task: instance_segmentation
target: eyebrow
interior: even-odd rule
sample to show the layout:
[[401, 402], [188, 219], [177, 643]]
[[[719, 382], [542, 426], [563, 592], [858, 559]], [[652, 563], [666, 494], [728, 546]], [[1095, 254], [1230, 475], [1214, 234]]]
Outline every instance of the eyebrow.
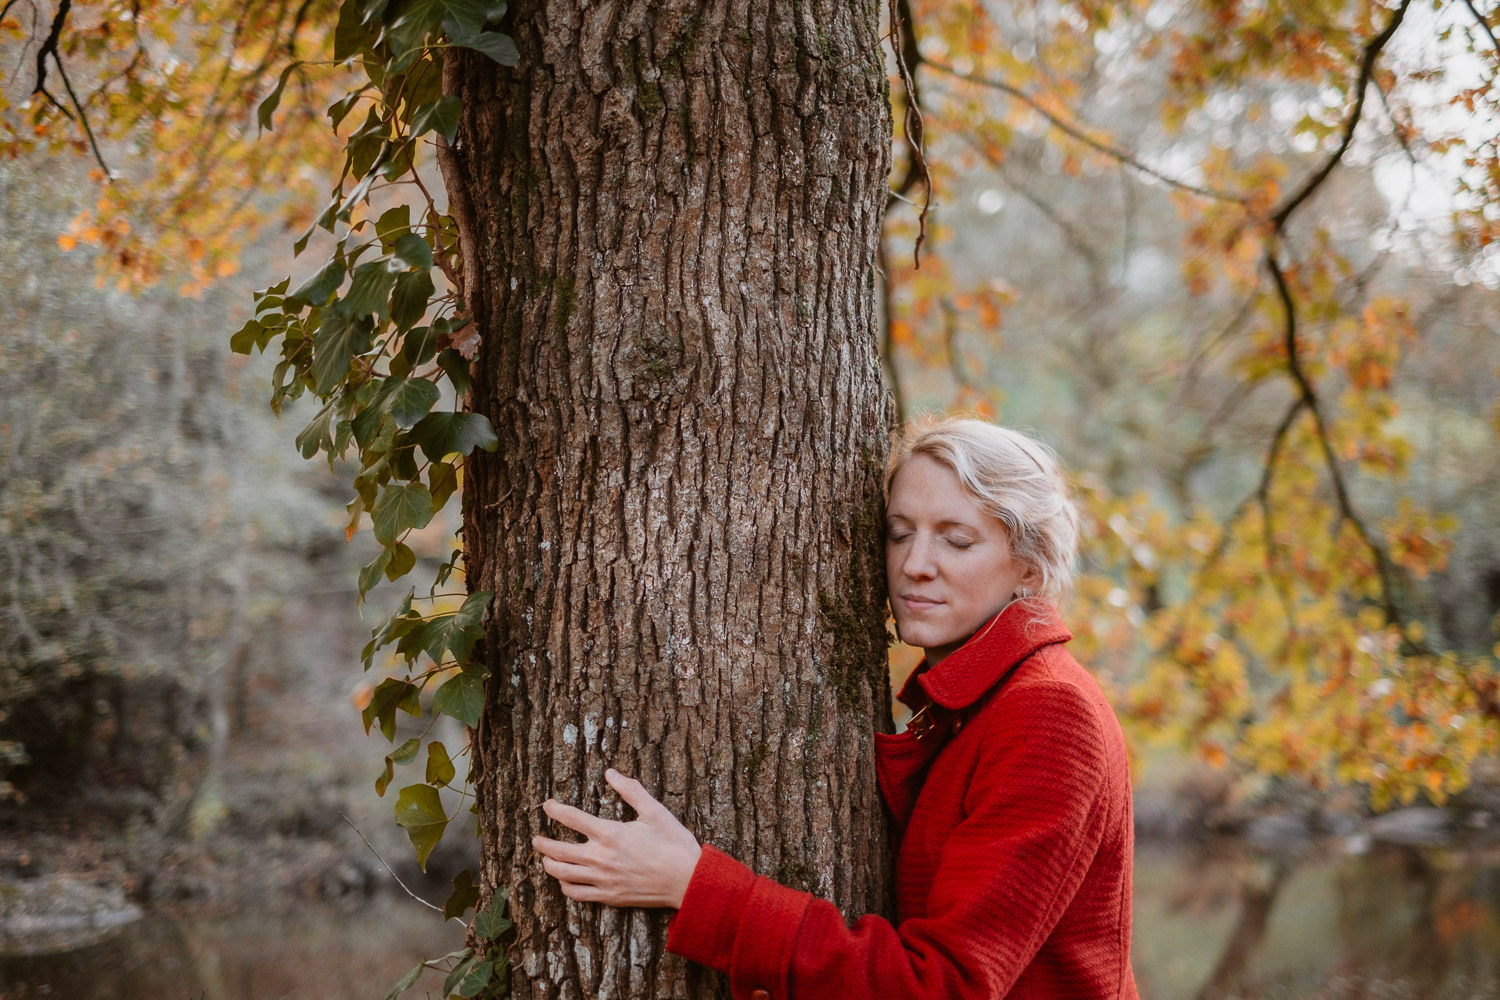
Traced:
[[[979, 527], [970, 522], [952, 519], [937, 522], [937, 528], [961, 527], [973, 530], [979, 530]], [[911, 519], [903, 515], [893, 513], [887, 515], [887, 521], [894, 520], [910, 521]]]

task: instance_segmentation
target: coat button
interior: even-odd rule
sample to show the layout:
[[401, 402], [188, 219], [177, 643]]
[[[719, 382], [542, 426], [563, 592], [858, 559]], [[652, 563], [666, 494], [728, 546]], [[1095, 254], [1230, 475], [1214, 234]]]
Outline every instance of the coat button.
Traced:
[[770, 995], [768, 991], [764, 989], [756, 989], [751, 992], [750, 996], [751, 1000], [770, 1000]]

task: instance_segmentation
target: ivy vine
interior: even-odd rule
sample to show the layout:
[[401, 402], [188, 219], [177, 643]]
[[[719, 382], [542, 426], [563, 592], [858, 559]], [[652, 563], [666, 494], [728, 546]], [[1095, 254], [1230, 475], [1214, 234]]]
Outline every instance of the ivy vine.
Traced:
[[[357, 463], [345, 536], [352, 539], [367, 517], [381, 552], [358, 572], [359, 601], [383, 578], [395, 582], [417, 566], [407, 537], [430, 524], [462, 484], [464, 457], [499, 444], [487, 417], [462, 410], [476, 338], [458, 287], [462, 267], [456, 222], [438, 208], [419, 172], [425, 145], [455, 140], [461, 106], [459, 98], [441, 93], [443, 51], [456, 47], [474, 50], [507, 67], [520, 59], [512, 38], [497, 29], [507, 4], [463, 0], [343, 0], [334, 36], [334, 64], [355, 70], [358, 83], [327, 109], [333, 134], [364, 112], [363, 122], [345, 134], [343, 169], [315, 223], [292, 244], [299, 257], [320, 228], [334, 239], [329, 258], [294, 289], [289, 277], [254, 293], [254, 315], [229, 341], [236, 353], [279, 351], [270, 405], [279, 415], [287, 403], [309, 394], [323, 404], [295, 440], [302, 457]], [[459, 782], [456, 760], [469, 754], [482, 710], [488, 667], [474, 656], [492, 594], [439, 592], [462, 567], [461, 545], [439, 567], [424, 597], [413, 587], [378, 626], [361, 654], [367, 672], [383, 650], [398, 669], [375, 686], [361, 714], [367, 733], [373, 725], [394, 745], [398, 711], [429, 723], [386, 755], [374, 788], [385, 797], [398, 769], [425, 757], [423, 779], [397, 789], [394, 819], [407, 832], [422, 868], [454, 819], [439, 794], [445, 787], [468, 799], [473, 770]], [[505, 951], [499, 943], [512, 924], [503, 916], [506, 894], [502, 889], [472, 921], [473, 947], [422, 963], [394, 985], [387, 1000], [411, 987], [425, 969], [446, 970], [443, 996], [500, 998], [508, 993]], [[286, 67], [256, 113], [261, 128], [270, 130], [289, 80], [324, 64], [296, 60]], [[479, 902], [471, 871], [459, 874], [443, 910], [445, 919], [460, 919]], [[427, 734], [445, 714], [468, 726], [470, 743], [455, 753]], [[415, 190], [422, 199], [389, 208], [373, 219], [372, 194]], [[434, 268], [447, 277], [440, 292]]]

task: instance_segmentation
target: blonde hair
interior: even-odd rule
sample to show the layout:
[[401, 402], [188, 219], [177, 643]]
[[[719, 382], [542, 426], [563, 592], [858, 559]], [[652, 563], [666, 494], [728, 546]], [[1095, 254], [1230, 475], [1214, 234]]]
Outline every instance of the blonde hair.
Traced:
[[1050, 448], [1026, 434], [977, 419], [927, 416], [910, 420], [893, 448], [885, 480], [887, 497], [896, 474], [915, 455], [926, 455], [951, 469], [970, 498], [983, 510], [1000, 520], [1007, 530], [1012, 553], [1024, 566], [1036, 570], [1041, 579], [1040, 594], [1061, 607], [1071, 595], [1080, 530], [1080, 517], [1059, 458]]

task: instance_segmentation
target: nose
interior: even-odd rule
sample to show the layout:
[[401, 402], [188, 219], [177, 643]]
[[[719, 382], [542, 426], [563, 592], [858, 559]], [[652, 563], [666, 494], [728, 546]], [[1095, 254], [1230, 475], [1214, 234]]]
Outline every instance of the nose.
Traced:
[[916, 580], [931, 580], [936, 574], [933, 541], [919, 532], [913, 537], [902, 564], [902, 572], [909, 578]]

